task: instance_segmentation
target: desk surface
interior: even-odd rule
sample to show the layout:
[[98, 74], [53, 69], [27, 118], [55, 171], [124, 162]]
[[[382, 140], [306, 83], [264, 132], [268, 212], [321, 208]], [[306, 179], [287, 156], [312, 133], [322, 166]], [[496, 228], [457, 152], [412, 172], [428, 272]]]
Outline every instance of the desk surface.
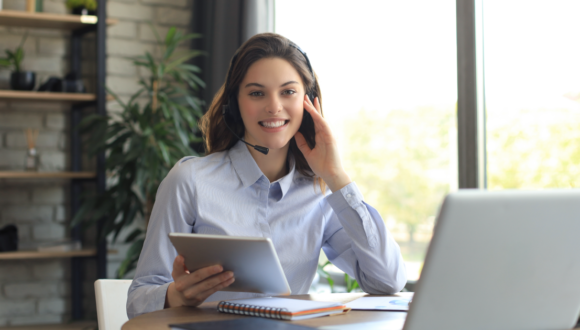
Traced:
[[[217, 312], [217, 306], [218, 302], [205, 303], [196, 308], [188, 307], [182, 307], [166, 309], [141, 315], [130, 320], [123, 325], [122, 330], [128, 330], [169, 329], [168, 324], [176, 324], [194, 322], [201, 322], [251, 317]], [[347, 314], [330, 317], [322, 317], [297, 321], [292, 321], [293, 324], [298, 324], [311, 327], [329, 327], [335, 325], [339, 325], [358, 324], [371, 322], [383, 329], [401, 329], [407, 313], [403, 312], [369, 311], [351, 311]], [[332, 301], [346, 303], [366, 295], [365, 293], [344, 293], [341, 294], [294, 295], [290, 298], [297, 299], [320, 301]], [[409, 294], [404, 293], [400, 293], [394, 296], [406, 296]]]

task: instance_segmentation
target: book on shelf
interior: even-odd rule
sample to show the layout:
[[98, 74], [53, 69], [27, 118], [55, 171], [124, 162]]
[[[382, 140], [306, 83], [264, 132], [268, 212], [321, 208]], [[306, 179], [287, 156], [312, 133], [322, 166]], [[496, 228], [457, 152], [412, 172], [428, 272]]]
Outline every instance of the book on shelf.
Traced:
[[238, 299], [239, 300], [221, 301], [218, 305], [218, 312], [228, 313], [261, 317], [285, 320], [299, 320], [324, 316], [344, 314], [351, 309], [341, 303], [331, 302], [324, 302], [286, 298], [268, 297], [264, 298]]

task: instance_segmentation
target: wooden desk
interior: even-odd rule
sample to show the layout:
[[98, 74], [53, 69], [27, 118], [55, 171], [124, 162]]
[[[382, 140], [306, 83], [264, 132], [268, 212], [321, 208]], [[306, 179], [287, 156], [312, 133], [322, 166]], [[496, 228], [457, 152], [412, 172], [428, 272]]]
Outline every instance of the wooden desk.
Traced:
[[[175, 324], [195, 322], [201, 322], [251, 317], [217, 312], [217, 302], [205, 303], [196, 308], [184, 307], [172, 308], [153, 312], [141, 315], [130, 320], [123, 325], [122, 330], [169, 329], [168, 324]], [[336, 325], [356, 324], [368, 322], [384, 322], [385, 328], [390, 328], [390, 326], [400, 324], [399, 330], [401, 328], [407, 313], [403, 312], [369, 311], [351, 311], [344, 315], [328, 317], [322, 317], [291, 322], [297, 324], [313, 327]], [[320, 301], [333, 301], [345, 303], [366, 295], [365, 293], [345, 293], [341, 294], [299, 295], [290, 296], [294, 299], [298, 299]], [[407, 296], [409, 293], [400, 293], [395, 296]]]

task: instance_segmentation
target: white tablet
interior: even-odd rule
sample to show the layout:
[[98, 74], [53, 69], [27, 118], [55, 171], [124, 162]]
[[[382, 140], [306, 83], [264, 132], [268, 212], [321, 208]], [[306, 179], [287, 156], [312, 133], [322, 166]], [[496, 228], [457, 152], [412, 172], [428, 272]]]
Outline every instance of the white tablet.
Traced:
[[274, 295], [289, 295], [291, 291], [273, 245], [269, 238], [257, 237], [243, 237], [179, 233], [170, 233], [169, 238], [179, 254], [185, 258], [185, 265], [190, 272], [212, 265], [221, 265], [225, 271], [233, 271], [235, 282], [221, 291], [248, 292], [262, 293]]

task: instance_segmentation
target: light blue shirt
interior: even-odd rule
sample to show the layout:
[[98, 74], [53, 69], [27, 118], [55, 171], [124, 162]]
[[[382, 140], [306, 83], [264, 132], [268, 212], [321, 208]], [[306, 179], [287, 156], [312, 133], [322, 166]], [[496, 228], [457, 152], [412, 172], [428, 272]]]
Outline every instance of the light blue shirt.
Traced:
[[[406, 271], [399, 247], [387, 230], [379, 213], [363, 201], [363, 197], [354, 182], [333, 193], [328, 190], [324, 196], [314, 181], [295, 170], [293, 158], [289, 156], [289, 173], [278, 181], [271, 183], [258, 167], [245, 144], [239, 142], [229, 150], [202, 157], [185, 157], [175, 165], [159, 187], [147, 231], [147, 235], [138, 263], [134, 280], [129, 290], [127, 309], [129, 318], [145, 313], [163, 309], [167, 288], [173, 280], [171, 274], [176, 252], [167, 235], [172, 232], [241, 236], [268, 237], [273, 243], [293, 294], [306, 294], [315, 275], [321, 248], [332, 263], [351, 276], [355, 277], [364, 291], [373, 294], [390, 294], [401, 291], [406, 282]], [[222, 291], [211, 295], [206, 301], [225, 300], [260, 296], [260, 294], [229, 292]]]

